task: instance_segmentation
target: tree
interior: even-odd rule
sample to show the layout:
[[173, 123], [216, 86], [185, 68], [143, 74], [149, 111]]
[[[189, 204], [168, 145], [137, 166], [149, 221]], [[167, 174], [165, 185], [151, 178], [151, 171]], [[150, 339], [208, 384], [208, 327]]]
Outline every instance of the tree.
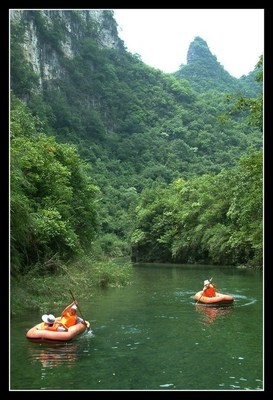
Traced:
[[97, 225], [96, 195], [97, 187], [93, 184], [79, 155], [76, 150], [75, 146], [57, 143], [55, 138], [44, 134], [37, 118], [33, 117], [25, 105], [12, 95], [11, 100], [11, 191], [10, 201], [11, 225], [11, 250], [12, 272], [31, 268], [34, 264], [45, 265], [47, 260], [55, 256], [61, 260], [65, 260], [89, 249], [96, 233]]

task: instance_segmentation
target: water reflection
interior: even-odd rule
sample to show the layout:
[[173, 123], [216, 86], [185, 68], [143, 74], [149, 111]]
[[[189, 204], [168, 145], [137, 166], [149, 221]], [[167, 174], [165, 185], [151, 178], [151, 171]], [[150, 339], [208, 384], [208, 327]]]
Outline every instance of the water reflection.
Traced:
[[63, 365], [67, 367], [71, 367], [74, 363], [78, 357], [78, 344], [71, 344], [61, 345], [47, 346], [42, 344], [34, 350], [30, 347], [30, 355], [31, 363], [40, 363], [43, 368], [49, 368], [51, 369], [58, 366]]
[[209, 324], [215, 322], [215, 319], [220, 317], [224, 317], [231, 313], [233, 311], [233, 307], [232, 305], [226, 306], [210, 306], [202, 304], [196, 304], [195, 307], [196, 307], [196, 311], [202, 316], [202, 322], [205, 323]]

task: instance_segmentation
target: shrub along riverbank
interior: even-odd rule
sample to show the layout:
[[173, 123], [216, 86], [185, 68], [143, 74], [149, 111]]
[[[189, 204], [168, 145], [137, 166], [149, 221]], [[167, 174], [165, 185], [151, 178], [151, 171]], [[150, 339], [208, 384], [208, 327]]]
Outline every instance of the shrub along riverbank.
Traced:
[[43, 311], [57, 305], [61, 308], [67, 301], [71, 289], [78, 302], [92, 296], [92, 292], [100, 288], [125, 286], [131, 284], [132, 276], [132, 263], [128, 260], [120, 260], [91, 261], [87, 259], [82, 259], [70, 265], [59, 265], [56, 272], [42, 275], [40, 270], [32, 270], [27, 274], [14, 277], [11, 277], [10, 284], [10, 311], [11, 315], [17, 315], [21, 311], [26, 309]]

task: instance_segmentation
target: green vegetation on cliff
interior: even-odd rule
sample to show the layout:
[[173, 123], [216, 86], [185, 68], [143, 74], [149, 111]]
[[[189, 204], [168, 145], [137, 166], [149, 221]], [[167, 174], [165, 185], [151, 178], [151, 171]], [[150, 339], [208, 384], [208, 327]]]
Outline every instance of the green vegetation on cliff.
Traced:
[[[102, 26], [97, 20], [85, 19], [76, 11], [64, 15], [63, 19], [53, 11], [46, 17], [38, 11], [25, 11], [24, 18], [11, 22], [11, 198], [11, 270], [13, 274], [27, 273], [38, 267], [41, 273], [46, 270], [50, 274], [65, 263], [90, 254], [100, 257], [116, 257], [133, 255], [134, 259], [179, 262], [206, 262], [230, 264], [262, 265], [262, 83], [254, 80], [260, 69], [260, 64], [254, 73], [239, 80], [230, 76], [217, 61], [201, 38], [196, 38], [189, 48], [189, 63], [174, 74], [165, 74], [146, 65], [137, 56], [126, 51], [117, 37], [116, 24], [111, 13], [105, 14]], [[41, 75], [26, 58], [26, 33], [30, 33], [31, 26], [35, 27]], [[106, 30], [111, 32], [116, 47], [108, 47], [101, 44]], [[74, 56], [66, 55], [63, 44], [69, 36]], [[68, 37], [67, 19], [71, 22], [72, 32]], [[55, 72], [54, 77], [46, 74], [48, 70]]]

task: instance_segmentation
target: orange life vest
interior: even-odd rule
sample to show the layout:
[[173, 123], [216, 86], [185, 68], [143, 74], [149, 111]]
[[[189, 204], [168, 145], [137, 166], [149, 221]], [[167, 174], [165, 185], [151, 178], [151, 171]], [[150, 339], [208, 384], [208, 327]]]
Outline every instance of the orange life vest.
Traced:
[[58, 323], [54, 322], [55, 323], [51, 326], [48, 326], [47, 323], [44, 322], [40, 324], [40, 328], [38, 329], [45, 330], [57, 331], [57, 329], [59, 325]]
[[66, 312], [65, 315], [64, 313], [61, 319], [61, 322], [67, 327], [69, 327], [75, 325], [77, 322], [77, 315], [70, 314], [70, 312]]
[[203, 295], [207, 297], [214, 297], [216, 296], [216, 292], [214, 288], [215, 287], [208, 286], [210, 287], [207, 287], [204, 291]]

